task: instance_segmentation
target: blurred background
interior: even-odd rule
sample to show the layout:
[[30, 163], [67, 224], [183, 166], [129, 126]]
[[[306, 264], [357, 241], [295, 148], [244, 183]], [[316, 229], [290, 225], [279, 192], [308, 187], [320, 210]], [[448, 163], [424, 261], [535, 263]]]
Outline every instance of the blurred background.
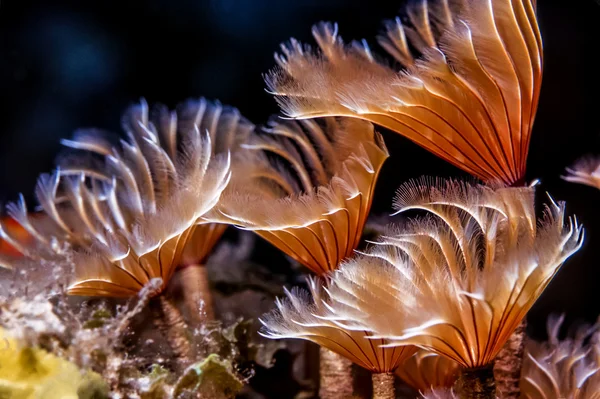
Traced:
[[[291, 37], [311, 43], [310, 26], [320, 20], [339, 21], [341, 36], [347, 40], [367, 38], [373, 50], [382, 54], [374, 39], [384, 19], [396, 17], [404, 1], [362, 0], [128, 0], [117, 1], [2, 0], [0, 4], [0, 168], [0, 202], [14, 200], [21, 191], [32, 204], [32, 194], [37, 175], [53, 169], [53, 160], [59, 150], [59, 139], [69, 137], [76, 128], [93, 126], [119, 132], [120, 114], [130, 104], [144, 97], [151, 103], [162, 102], [172, 107], [186, 98], [203, 96], [237, 106], [246, 117], [259, 124], [278, 111], [275, 101], [265, 90], [262, 75], [274, 65], [273, 54], [281, 43]], [[563, 182], [559, 175], [576, 159], [585, 154], [600, 154], [600, 128], [597, 123], [597, 94], [600, 90], [600, 77], [594, 55], [600, 41], [600, 5], [592, 0], [563, 1], [539, 0], [538, 11], [545, 47], [544, 83], [528, 161], [528, 180], [541, 179], [540, 199], [546, 190], [557, 199], [567, 201], [569, 213], [575, 213], [587, 228], [586, 246], [569, 261], [530, 313], [530, 334], [543, 337], [547, 313], [568, 312], [567, 323], [584, 320], [593, 321], [600, 312], [600, 251], [600, 190]], [[461, 172], [396, 134], [384, 131], [385, 140], [392, 156], [385, 164], [379, 181], [372, 215], [389, 215], [395, 189], [405, 180], [423, 175], [466, 176]], [[255, 255], [274, 269], [281, 256], [267, 244], [259, 244]]]

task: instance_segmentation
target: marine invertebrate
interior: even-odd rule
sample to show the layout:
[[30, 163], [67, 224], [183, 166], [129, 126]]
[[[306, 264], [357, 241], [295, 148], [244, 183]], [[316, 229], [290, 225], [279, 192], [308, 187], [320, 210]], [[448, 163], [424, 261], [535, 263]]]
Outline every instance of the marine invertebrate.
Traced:
[[370, 123], [346, 118], [342, 119], [328, 118], [321, 121], [311, 120], [279, 122], [272, 121], [262, 134], [254, 134], [244, 147], [250, 151], [237, 167], [239, 171], [213, 213], [220, 213], [222, 220], [255, 232], [318, 275], [322, 275], [336, 268], [342, 259], [351, 255], [358, 244], [371, 204], [374, 188], [380, 169], [388, 154], [382, 139]]
[[[78, 132], [72, 140], [63, 140], [64, 145], [99, 155], [102, 161], [92, 163], [88, 154], [74, 155], [66, 158], [54, 173], [41, 176], [36, 187], [36, 196], [46, 217], [30, 218], [23, 198], [17, 203], [7, 205], [8, 212], [35, 240], [35, 244], [24, 246], [16, 237], [4, 234], [4, 239], [29, 258], [40, 258], [47, 252], [68, 251], [74, 258], [76, 277], [67, 292], [75, 295], [125, 297], [133, 296], [154, 277], [163, 278], [163, 289], [180, 261], [183, 250], [195, 226], [202, 221], [201, 217], [216, 204], [230, 177], [228, 155], [214, 156], [212, 152], [212, 137], [200, 131], [197, 125], [177, 131], [173, 114], [162, 108], [157, 109], [157, 119], [152, 123], [148, 117], [148, 106], [143, 102], [138, 106], [133, 106], [125, 114], [123, 122], [129, 140], [122, 140], [120, 149], [112, 145], [100, 135], [85, 131]], [[70, 248], [60, 248], [65, 242]]]
[[448, 388], [452, 387], [459, 373], [459, 364], [448, 358], [426, 350], [420, 349], [415, 354], [404, 361], [402, 365], [396, 369], [396, 374], [403, 380], [411, 386], [421, 392], [426, 392], [438, 388]]
[[[535, 13], [537, 3], [533, 0], [503, 0], [483, 1], [423, 0], [407, 6], [405, 18], [386, 22], [384, 33], [378, 37], [379, 43], [404, 69], [397, 69], [377, 61], [366, 41], [345, 44], [338, 35], [338, 25], [325, 23], [317, 24], [312, 31], [320, 50], [314, 51], [293, 39], [282, 47], [282, 53], [276, 55], [277, 67], [266, 77], [267, 85], [275, 95], [285, 113], [294, 118], [338, 115], [362, 118], [393, 130], [456, 166], [486, 182], [519, 185], [524, 183], [527, 154], [541, 86], [543, 63], [542, 41]], [[522, 357], [524, 323], [501, 354], [497, 369], [503, 393], [518, 398], [518, 380]], [[421, 55], [417, 59], [410, 48], [416, 49]]]
[[[288, 116], [299, 118], [339, 115], [361, 118], [386, 127], [404, 136], [458, 167], [487, 182], [501, 182], [509, 185], [523, 182], [532, 125], [537, 107], [542, 75], [542, 42], [535, 14], [536, 2], [532, 0], [455, 1], [442, 0], [433, 2], [422, 1], [407, 10], [409, 25], [405, 27], [399, 18], [386, 24], [386, 32], [378, 38], [380, 43], [405, 69], [400, 71], [376, 61], [366, 42], [345, 45], [338, 35], [338, 25], [323, 23], [313, 27], [313, 34], [321, 51], [316, 52], [292, 39], [275, 58], [279, 66], [268, 75], [267, 84]], [[419, 49], [423, 56], [415, 60], [409, 46]]]
[[[176, 114], [160, 106], [156, 107], [152, 118], [145, 102], [130, 108], [123, 117], [123, 126], [128, 138], [117, 147], [96, 131], [79, 131], [72, 140], [63, 140], [63, 144], [75, 149], [74, 153], [59, 161], [59, 167], [53, 174], [40, 176], [35, 193], [43, 211], [43, 216], [30, 217], [22, 196], [18, 203], [7, 205], [8, 212], [34, 239], [33, 243], [24, 241], [2, 229], [2, 237], [30, 260], [37, 261], [58, 256], [73, 262], [75, 271], [67, 293], [74, 295], [122, 297], [135, 296], [146, 284], [159, 277], [163, 285], [153, 293], [157, 296], [164, 290], [175, 270], [186, 259], [201, 262], [223, 228], [204, 225], [203, 216], [214, 207], [230, 179], [230, 149], [253, 128], [235, 109], [201, 100], [184, 104]], [[167, 320], [166, 331], [175, 333], [176, 351], [182, 354], [190, 349], [184, 337], [183, 319], [174, 306], [160, 295], [160, 308]], [[12, 263], [17, 264], [24, 260], [15, 259]]]
[[598, 324], [592, 327], [586, 326], [580, 328], [574, 336], [561, 341], [558, 338], [560, 328], [564, 319], [564, 316], [549, 318], [547, 326], [548, 334], [548, 341], [543, 343], [529, 342], [527, 347], [523, 370], [521, 389], [524, 398], [531, 399], [566, 398], [573, 399], [587, 399], [600, 398], [600, 342], [598, 342]]
[[424, 399], [459, 399], [458, 395], [451, 389], [443, 388], [439, 389], [435, 389], [424, 393], [420, 396]]
[[[343, 356], [373, 373], [374, 398], [394, 398], [393, 381], [393, 372], [409, 357], [416, 351], [415, 347], [408, 346], [402, 347], [382, 347], [387, 343], [385, 339], [373, 340], [367, 338], [372, 335], [369, 331], [347, 328], [337, 321], [338, 316], [331, 309], [333, 305], [328, 294], [327, 283], [316, 278], [308, 277], [308, 283], [310, 294], [297, 288], [286, 292], [287, 298], [276, 300], [277, 309], [264, 316], [261, 321], [264, 326], [262, 333], [266, 337], [275, 339], [288, 338], [307, 339]], [[332, 378], [322, 383], [335, 384], [347, 383], [343, 380]], [[351, 391], [346, 394], [351, 395]]]
[[408, 183], [399, 189], [394, 205], [401, 213], [413, 208], [429, 212], [431, 216], [416, 220], [382, 238], [365, 256], [347, 262], [334, 273], [328, 291], [332, 299], [332, 309], [348, 327], [371, 330], [376, 338], [387, 338], [391, 345], [416, 345], [452, 359], [464, 367], [457, 385], [458, 391], [473, 394], [474, 389], [481, 389], [480, 395], [490, 398], [495, 390], [491, 364], [501, 348], [567, 258], [582, 246], [583, 230], [574, 218], [564, 225], [564, 204], [552, 201], [547, 205], [544, 217], [536, 224], [533, 188], [493, 188], [450, 181], [436, 184], [426, 181]]
[[565, 180], [570, 182], [583, 184], [600, 189], [600, 159], [593, 157], [586, 157], [577, 161], [573, 166], [566, 169], [567, 174], [562, 178]]
[[[236, 160], [236, 175], [215, 209], [210, 216], [255, 232], [318, 275], [324, 275], [337, 267], [344, 258], [351, 255], [358, 244], [371, 204], [374, 188], [380, 169], [388, 154], [382, 139], [370, 123], [348, 118], [327, 118], [320, 120], [289, 121], [285, 122], [272, 120], [262, 132], [255, 132], [244, 146], [248, 151]], [[350, 362], [338, 357], [336, 361], [321, 363], [322, 388], [320, 393], [322, 397], [337, 397], [344, 394], [338, 390], [351, 388]], [[347, 382], [333, 385], [326, 381], [328, 374], [338, 374], [342, 369]], [[331, 358], [331, 354], [321, 351], [321, 359]]]

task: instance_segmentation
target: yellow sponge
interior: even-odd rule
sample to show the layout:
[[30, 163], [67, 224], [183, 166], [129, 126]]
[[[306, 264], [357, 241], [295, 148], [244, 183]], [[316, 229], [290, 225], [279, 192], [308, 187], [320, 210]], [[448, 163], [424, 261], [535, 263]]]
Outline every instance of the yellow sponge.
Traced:
[[0, 328], [0, 399], [99, 399], [108, 397], [108, 389], [98, 374], [92, 372], [82, 371], [74, 364], [38, 348], [24, 347], [15, 339], [6, 334], [4, 330]]

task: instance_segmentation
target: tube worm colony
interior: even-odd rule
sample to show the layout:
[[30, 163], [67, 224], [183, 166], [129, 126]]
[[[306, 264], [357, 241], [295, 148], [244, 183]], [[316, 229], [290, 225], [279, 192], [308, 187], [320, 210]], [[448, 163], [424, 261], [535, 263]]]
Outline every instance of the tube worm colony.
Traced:
[[[353, 395], [349, 360], [373, 372], [373, 395], [380, 399], [394, 398], [394, 371], [426, 397], [495, 397], [494, 360], [524, 320], [526, 314], [568, 257], [581, 248], [584, 232], [574, 217], [565, 222], [565, 206], [550, 199], [542, 219], [535, 218], [534, 187], [523, 187], [529, 143], [541, 85], [542, 45], [533, 0], [441, 1], [410, 4], [403, 19], [389, 20], [378, 42], [404, 69], [398, 70], [378, 62], [365, 41], [346, 44], [339, 38], [337, 25], [322, 23], [312, 29], [320, 50], [314, 51], [292, 39], [275, 58], [279, 66], [268, 75], [266, 82], [287, 115], [298, 121], [273, 120], [258, 130], [235, 109], [202, 99], [184, 103], [173, 112], [159, 105], [151, 113], [145, 102], [130, 108], [122, 119], [127, 138], [116, 147], [99, 131], [82, 131], [63, 143], [72, 150], [53, 174], [41, 176], [35, 191], [42, 212], [29, 214], [23, 198], [6, 208], [11, 219], [0, 223], [0, 264], [16, 269], [52, 263], [73, 267], [68, 293], [83, 296], [131, 297], [149, 287], [161, 314], [158, 323], [176, 355], [186, 364], [191, 348], [186, 336], [188, 326], [164, 292], [177, 268], [181, 269], [188, 304], [194, 316], [202, 300], [206, 304], [201, 322], [214, 318], [204, 262], [228, 224], [255, 232], [318, 276], [308, 278], [309, 293], [294, 288], [276, 302], [276, 309], [262, 318], [264, 336], [275, 339], [300, 338], [321, 345], [321, 398], [346, 397]], [[352, 256], [360, 241], [381, 167], [389, 154], [373, 123], [393, 130], [489, 185], [423, 179], [400, 187], [393, 205], [398, 212], [423, 211], [425, 216], [392, 228], [361, 255]], [[597, 398], [599, 363], [597, 326], [567, 341], [557, 341], [558, 322], [550, 327], [550, 343], [529, 345], [521, 386], [525, 398]], [[584, 160], [568, 170], [567, 180], [600, 187], [596, 161]], [[507, 397], [517, 397], [520, 362], [510, 362], [497, 391]]]

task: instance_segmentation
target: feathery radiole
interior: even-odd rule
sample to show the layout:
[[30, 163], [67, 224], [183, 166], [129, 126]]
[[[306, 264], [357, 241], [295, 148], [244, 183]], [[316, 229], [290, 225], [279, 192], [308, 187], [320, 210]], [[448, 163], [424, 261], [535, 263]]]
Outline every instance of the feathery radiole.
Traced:
[[[389, 128], [456, 166], [490, 184], [524, 185], [528, 150], [541, 87], [543, 66], [543, 46], [536, 16], [536, 0], [420, 0], [408, 5], [404, 17], [385, 22], [385, 31], [377, 38], [379, 43], [401, 66], [396, 68], [378, 61], [365, 40], [346, 45], [339, 36], [337, 24], [321, 23], [312, 28], [319, 50], [315, 51], [293, 39], [276, 56], [277, 67], [267, 75], [266, 82], [287, 115], [296, 118], [339, 115], [361, 118]], [[502, 394], [515, 399], [520, 395], [518, 385], [526, 323], [525, 319], [499, 357], [496, 367]]]
[[459, 364], [449, 358], [427, 350], [420, 349], [415, 354], [404, 361], [402, 365], [396, 369], [396, 373], [402, 380], [420, 392], [424, 393], [436, 388], [448, 388], [452, 387], [457, 378], [459, 371]]
[[600, 321], [593, 326], [581, 326], [572, 337], [559, 341], [558, 337], [560, 328], [564, 319], [564, 315], [559, 317], [550, 317], [547, 324], [548, 342], [529, 342], [527, 347], [521, 384], [524, 399], [546, 399], [557, 398], [580, 399], [600, 399]]
[[491, 369], [494, 359], [506, 341], [567, 258], [582, 246], [583, 230], [574, 218], [564, 225], [564, 205], [551, 200], [542, 219], [536, 222], [533, 187], [496, 189], [453, 181], [435, 182], [424, 180], [408, 183], [399, 189], [395, 204], [399, 212], [415, 209], [430, 212], [429, 216], [417, 219], [383, 237], [363, 256], [345, 263], [334, 273], [328, 289], [331, 310], [346, 328], [370, 330], [373, 339], [388, 339], [390, 346], [412, 345], [431, 350], [455, 361], [464, 367], [456, 386], [459, 392], [490, 397], [495, 395], [494, 378]]
[[[282, 47], [282, 54], [275, 55], [278, 66], [265, 79], [286, 114], [295, 118], [307, 118], [321, 116], [350, 116], [365, 119], [393, 130], [460, 168], [487, 182], [502, 182], [509, 185], [523, 182], [529, 143], [542, 80], [542, 42], [535, 13], [535, 0], [513, 0], [461, 1], [439, 0], [418, 2], [407, 9], [405, 22], [399, 18], [386, 23], [386, 31], [378, 39], [383, 48], [405, 68], [399, 70], [377, 61], [365, 41], [345, 45], [338, 35], [338, 26], [323, 22], [312, 29], [320, 51], [314, 51], [293, 39]], [[421, 52], [421, 57], [416, 60], [411, 51], [411, 46]]]
[[220, 213], [222, 220], [255, 232], [318, 275], [322, 275], [336, 268], [341, 260], [351, 255], [358, 244], [370, 208], [375, 185], [381, 166], [389, 155], [382, 139], [370, 123], [347, 118], [326, 118], [321, 120], [285, 121], [272, 121], [267, 128], [255, 133], [244, 147], [248, 150], [236, 164], [237, 173], [213, 213]]
[[580, 399], [600, 399], [600, 332], [600, 321], [592, 326], [581, 326], [573, 336], [560, 341], [558, 336], [565, 315], [557, 317], [550, 317], [547, 324], [548, 336], [548, 342], [529, 342], [525, 354], [521, 384], [524, 399], [544, 399], [557, 398]]
[[572, 166], [566, 169], [567, 174], [562, 178], [567, 181], [586, 185], [600, 189], [600, 158], [588, 156], [579, 160]]
[[[145, 102], [129, 108], [122, 119], [127, 140], [121, 140], [120, 147], [114, 146], [97, 130], [84, 130], [77, 132], [72, 140], [63, 140], [63, 144], [75, 150], [59, 162], [59, 167], [53, 174], [40, 176], [36, 189], [36, 196], [42, 210], [42, 215], [30, 216], [22, 196], [17, 203], [7, 205], [8, 212], [29, 234], [28, 240], [22, 240], [0, 228], [3, 239], [23, 254], [24, 258], [3, 258], [5, 264], [17, 267], [24, 262], [62, 259], [73, 263], [75, 272], [67, 293], [74, 295], [124, 297], [135, 296], [145, 285], [157, 278], [163, 280], [155, 295], [163, 291], [187, 252], [206, 245], [202, 241], [214, 236], [217, 229], [204, 227], [204, 216], [216, 205], [231, 176], [229, 147], [242, 135], [249, 133], [252, 126], [239, 116], [237, 110], [202, 101], [185, 103], [180, 113], [170, 112], [164, 107], [155, 107], [152, 118]], [[171, 302], [158, 295], [162, 310], [172, 321], [166, 329], [180, 348], [175, 350], [182, 357], [186, 357], [190, 349], [186, 339], [181, 316]], [[198, 235], [197, 231], [210, 231], [205, 237]], [[222, 124], [229, 124], [229, 129], [220, 129]], [[206, 253], [201, 253], [196, 259], [204, 258]]]
[[344, 357], [374, 373], [373, 378], [374, 398], [379, 399], [395, 398], [393, 387], [394, 371], [409, 357], [416, 351], [415, 347], [410, 346], [386, 348], [382, 346], [388, 343], [385, 339], [371, 340], [366, 338], [373, 334], [366, 330], [345, 328], [343, 324], [337, 322], [337, 316], [331, 309], [332, 304], [328, 294], [327, 282], [316, 278], [308, 278], [310, 293], [295, 288], [291, 291], [286, 291], [287, 298], [276, 300], [277, 309], [264, 316], [261, 321], [264, 326], [261, 334], [269, 338], [277, 339], [288, 338], [305, 339], [316, 343]]
[[[255, 232], [318, 275], [324, 275], [337, 268], [341, 261], [352, 254], [359, 242], [370, 207], [376, 181], [383, 162], [387, 159], [388, 153], [382, 139], [370, 123], [350, 118], [323, 118], [314, 120], [290, 121], [273, 120], [266, 128], [254, 133], [245, 148], [249, 151], [240, 154], [234, 162], [237, 173], [212, 214], [220, 214], [223, 222], [230, 223]], [[351, 363], [327, 351], [321, 351], [321, 383], [320, 394], [322, 398], [344, 397], [352, 394]]]

